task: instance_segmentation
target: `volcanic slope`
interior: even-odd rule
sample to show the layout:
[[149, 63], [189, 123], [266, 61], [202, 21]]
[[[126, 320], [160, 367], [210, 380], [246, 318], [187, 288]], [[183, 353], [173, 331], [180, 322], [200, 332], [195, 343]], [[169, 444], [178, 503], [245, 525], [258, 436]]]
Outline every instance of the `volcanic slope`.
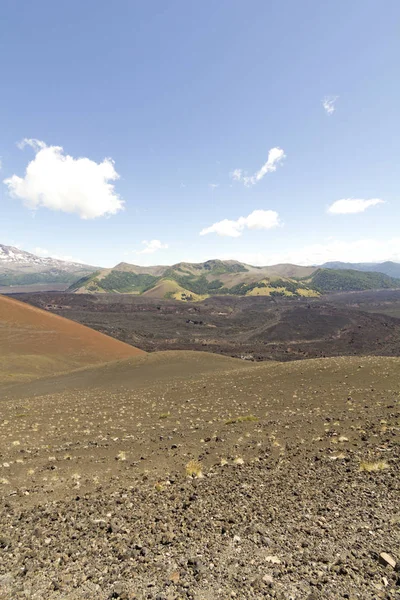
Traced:
[[3, 386], [1, 395], [0, 448], [0, 598], [26, 597], [49, 600], [108, 599], [220, 600], [274, 598], [278, 600], [399, 599], [400, 575], [390, 565], [386, 568], [377, 560], [383, 551], [400, 561], [399, 463], [400, 453], [400, 358], [354, 357], [257, 364], [198, 352], [161, 352], [90, 368], [32, 383]]
[[0, 381], [28, 380], [60, 372], [68, 371], [89, 365], [141, 355], [143, 351], [76, 323], [48, 312], [4, 296], [0, 296]]

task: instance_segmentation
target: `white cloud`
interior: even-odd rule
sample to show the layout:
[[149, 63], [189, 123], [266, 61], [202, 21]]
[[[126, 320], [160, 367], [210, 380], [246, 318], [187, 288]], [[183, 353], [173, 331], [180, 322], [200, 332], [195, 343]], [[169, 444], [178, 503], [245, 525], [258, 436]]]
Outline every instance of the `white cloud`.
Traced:
[[219, 185], [219, 184], [214, 183], [210, 183], [209, 186], [209, 188], [213, 191], [220, 186]]
[[375, 198], [373, 199], [341, 199], [336, 201], [328, 207], [327, 212], [334, 215], [341, 214], [355, 214], [363, 212], [370, 207], [385, 203], [384, 200]]
[[263, 251], [256, 253], [239, 253], [234, 255], [220, 254], [217, 258], [226, 259], [235, 259], [256, 266], [265, 266], [286, 263], [301, 265], [318, 265], [332, 261], [350, 262], [354, 263], [363, 262], [380, 263], [388, 260], [400, 262], [400, 237], [387, 240], [371, 239], [361, 239], [352, 241], [332, 240], [288, 249], [283, 252], [271, 252]]
[[200, 233], [200, 235], [206, 235], [210, 233], [215, 233], [220, 236], [227, 237], [240, 237], [242, 234], [244, 229], [260, 229], [267, 230], [281, 225], [277, 211], [267, 210], [255, 210], [246, 217], [241, 217], [236, 220], [237, 221], [225, 219], [215, 223], [211, 226], [203, 229]]
[[35, 151], [35, 157], [27, 166], [25, 176], [21, 177], [16, 175], [4, 180], [12, 197], [22, 200], [25, 206], [32, 209], [43, 207], [52, 210], [78, 214], [82, 219], [89, 219], [114, 214], [123, 209], [124, 202], [114, 190], [114, 186], [111, 182], [117, 180], [119, 176], [114, 167], [114, 162], [107, 157], [100, 164], [88, 158], [74, 158], [63, 153], [63, 148], [59, 146], [48, 146], [42, 141], [30, 139], [25, 139], [19, 145], [20, 149], [29, 144]]
[[327, 96], [323, 99], [322, 103], [323, 107], [328, 115], [332, 115], [335, 111], [336, 107], [335, 108], [335, 104], [339, 97], [337, 96]]
[[46, 146], [45, 142], [36, 139], [30, 138], [25, 138], [16, 144], [18, 148], [22, 150], [23, 149], [27, 146], [31, 146], [34, 150], [38, 151], [42, 149], [46, 148]]
[[142, 250], [135, 253], [137, 254], [151, 254], [159, 250], [168, 248], [168, 244], [164, 244], [159, 240], [155, 239], [150, 241], [145, 240], [141, 243], [146, 247]]
[[276, 171], [278, 164], [284, 159], [286, 155], [282, 149], [278, 147], [273, 147], [275, 148], [270, 149], [268, 155], [268, 159], [260, 169], [260, 170], [251, 176], [245, 175], [242, 169], [235, 169], [231, 174], [231, 176], [234, 181], [238, 181], [244, 183], [245, 186], [249, 187], [261, 181], [266, 174]]

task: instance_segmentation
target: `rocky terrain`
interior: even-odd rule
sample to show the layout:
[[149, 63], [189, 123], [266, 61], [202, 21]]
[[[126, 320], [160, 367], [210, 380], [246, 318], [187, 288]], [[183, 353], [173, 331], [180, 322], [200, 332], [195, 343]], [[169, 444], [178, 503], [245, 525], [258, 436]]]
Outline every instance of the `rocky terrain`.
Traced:
[[375, 291], [352, 292], [346, 292], [327, 295], [325, 297], [326, 301], [332, 302], [339, 307], [347, 307], [373, 313], [378, 313], [400, 318], [400, 292], [397, 290], [373, 290]]
[[[0, 457], [1, 465], [1, 536], [0, 597], [41, 599], [116, 598], [160, 599], [265, 598], [292, 599], [347, 598], [367, 600], [399, 598], [400, 521], [399, 502], [400, 405], [399, 358], [335, 358], [259, 365], [201, 353], [166, 352], [80, 371], [27, 384], [3, 385]], [[382, 553], [388, 553], [389, 564], [385, 567]]]
[[172, 350], [199, 350], [259, 361], [266, 360], [289, 360], [346, 355], [367, 355], [400, 356], [400, 320], [389, 314], [379, 314], [379, 308], [388, 310], [400, 306], [400, 290], [329, 295], [327, 299], [302, 299], [298, 300], [266, 297], [213, 297], [200, 302], [181, 302], [174, 300], [160, 300], [123, 294], [90, 294], [45, 293], [14, 295], [14, 297], [56, 314], [69, 318], [147, 351]]
[[[400, 358], [372, 356], [331, 357], [287, 362], [251, 362], [205, 352], [171, 351], [146, 353], [56, 315], [8, 298], [0, 299], [2, 359], [0, 371], [0, 599], [64, 600], [99, 599], [209, 600], [274, 598], [280, 600], [350, 599], [355, 600], [400, 599]], [[48, 358], [58, 350], [59, 374]], [[252, 312], [252, 305], [240, 309], [241, 319]], [[151, 319], [162, 309], [149, 303]], [[272, 330], [281, 337], [285, 330], [276, 323]], [[175, 315], [177, 305], [191, 307], [177, 302], [167, 308]]]

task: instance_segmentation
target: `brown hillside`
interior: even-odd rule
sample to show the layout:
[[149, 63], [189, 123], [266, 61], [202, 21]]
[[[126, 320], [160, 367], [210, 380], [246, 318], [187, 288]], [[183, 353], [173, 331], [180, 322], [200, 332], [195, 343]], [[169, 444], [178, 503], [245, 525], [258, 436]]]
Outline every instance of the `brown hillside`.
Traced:
[[143, 351], [79, 324], [37, 308], [4, 296], [0, 296], [0, 380], [12, 381], [17, 379], [28, 379], [57, 373], [89, 365], [126, 358], [143, 353]]

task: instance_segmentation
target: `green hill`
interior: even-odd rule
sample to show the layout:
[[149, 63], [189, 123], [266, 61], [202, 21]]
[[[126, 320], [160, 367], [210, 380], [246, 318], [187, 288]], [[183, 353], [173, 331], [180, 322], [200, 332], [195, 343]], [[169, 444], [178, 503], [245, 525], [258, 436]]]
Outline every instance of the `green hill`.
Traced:
[[347, 269], [342, 270], [330, 269], [318, 269], [313, 275], [311, 279], [312, 288], [321, 293], [344, 291], [356, 291], [378, 289], [400, 288], [400, 279], [391, 277], [379, 272], [365, 272]]
[[400, 288], [400, 279], [393, 278], [380, 273], [351, 270], [339, 270], [291, 265], [278, 265], [267, 267], [256, 267], [233, 261], [210, 260], [204, 263], [179, 263], [170, 267], [139, 267], [122, 263], [113, 269], [98, 271], [81, 279], [72, 285], [68, 290], [80, 293], [127, 293], [156, 298], [173, 298], [181, 300], [200, 300], [212, 295], [261, 296], [311, 297], [330, 292], [363, 290], [389, 288]]

